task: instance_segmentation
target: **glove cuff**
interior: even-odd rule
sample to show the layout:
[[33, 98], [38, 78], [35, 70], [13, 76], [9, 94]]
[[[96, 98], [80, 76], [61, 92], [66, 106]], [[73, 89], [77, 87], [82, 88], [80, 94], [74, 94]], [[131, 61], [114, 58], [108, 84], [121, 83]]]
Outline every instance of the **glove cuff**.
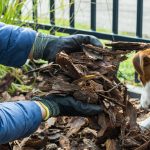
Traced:
[[49, 111], [49, 116], [47, 116], [45, 120], [46, 120], [50, 117], [58, 116], [60, 114], [60, 110], [58, 104], [56, 103], [52, 100], [51, 101], [38, 97], [34, 97], [33, 96], [32, 101], [36, 101], [42, 103]]
[[43, 57], [44, 51], [47, 45], [51, 40], [52, 42], [52, 39], [57, 38], [55, 36], [51, 35], [50, 35], [39, 33], [38, 32], [32, 47], [31, 52], [33, 56], [33, 59], [43, 59]]

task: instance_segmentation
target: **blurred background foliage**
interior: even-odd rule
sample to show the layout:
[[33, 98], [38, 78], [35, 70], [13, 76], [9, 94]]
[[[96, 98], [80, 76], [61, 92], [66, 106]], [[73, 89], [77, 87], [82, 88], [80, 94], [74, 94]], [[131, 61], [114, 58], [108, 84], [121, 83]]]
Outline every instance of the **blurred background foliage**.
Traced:
[[20, 19], [21, 13], [22, 8], [24, 4], [26, 1], [27, 0], [1, 0], [0, 3], [0, 17], [1, 15], [0, 20], [2, 22], [4, 22], [8, 24], [15, 24], [17, 19]]

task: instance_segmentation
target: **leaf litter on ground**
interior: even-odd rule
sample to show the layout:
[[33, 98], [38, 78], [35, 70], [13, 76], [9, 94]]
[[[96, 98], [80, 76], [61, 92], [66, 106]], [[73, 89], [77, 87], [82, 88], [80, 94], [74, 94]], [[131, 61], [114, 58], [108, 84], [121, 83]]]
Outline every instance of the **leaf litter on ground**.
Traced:
[[[127, 46], [126, 52], [121, 46], [122, 42], [120, 43], [116, 43], [108, 44], [108, 46], [115, 46], [115, 51], [110, 48], [105, 47], [105, 48], [96, 47], [91, 45], [83, 45], [83, 52], [77, 52], [69, 54], [61, 52], [57, 55], [56, 62], [45, 65], [41, 67], [35, 63], [32, 67], [33, 69], [27, 72], [23, 72], [28, 82], [23, 82], [27, 84], [33, 83], [33, 88], [30, 92], [26, 93], [19, 91], [14, 94], [16, 95], [11, 95], [11, 99], [14, 99], [22, 97], [23, 99], [30, 98], [36, 95], [43, 96], [51, 94], [64, 95], [72, 95], [77, 100], [87, 103], [100, 105], [104, 110], [104, 112], [92, 117], [66, 117], [68, 116], [54, 118], [50, 118], [46, 123], [42, 123], [37, 132], [25, 139], [21, 139], [11, 143], [10, 146], [15, 150], [18, 148], [23, 149], [54, 149], [77, 150], [85, 149], [90, 150], [104, 149], [109, 150], [118, 150], [122, 149], [127, 150], [137, 150], [148, 149], [150, 144], [149, 140], [150, 134], [149, 130], [142, 131], [137, 124], [137, 118], [141, 111], [142, 110], [135, 108], [137, 101], [131, 101], [128, 95], [126, 86], [119, 81], [116, 76], [120, 62], [126, 59], [126, 55], [131, 51], [130, 45], [138, 49], [138, 46], [142, 47], [146, 47], [145, 45], [135, 44], [131, 44], [128, 46], [125, 42], [123, 45]], [[9, 95], [6, 91], [9, 86], [14, 79], [10, 74], [5, 76], [0, 85], [0, 89], [1, 96], [6, 99]], [[1, 88], [4, 84], [4, 89]]]

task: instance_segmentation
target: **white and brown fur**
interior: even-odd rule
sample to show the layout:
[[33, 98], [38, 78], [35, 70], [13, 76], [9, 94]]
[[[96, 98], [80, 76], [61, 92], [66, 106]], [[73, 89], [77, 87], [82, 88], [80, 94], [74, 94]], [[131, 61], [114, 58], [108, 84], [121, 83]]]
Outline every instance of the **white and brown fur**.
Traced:
[[[150, 49], [145, 49], [147, 50], [139, 51], [138, 54], [137, 52], [133, 58], [133, 65], [135, 69], [138, 74], [141, 81], [143, 85], [143, 90], [142, 92], [140, 101], [141, 107], [145, 109], [149, 109], [150, 107]], [[150, 130], [150, 118], [149, 118], [145, 120], [140, 123], [139, 124], [145, 128], [149, 128]]]

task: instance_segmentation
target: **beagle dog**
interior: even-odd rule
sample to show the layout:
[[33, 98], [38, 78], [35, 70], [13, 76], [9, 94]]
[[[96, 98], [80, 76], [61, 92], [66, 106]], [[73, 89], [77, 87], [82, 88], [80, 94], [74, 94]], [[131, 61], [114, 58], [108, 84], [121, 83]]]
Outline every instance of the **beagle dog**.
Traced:
[[[145, 49], [147, 50], [140, 51], [134, 55], [133, 60], [133, 65], [135, 69], [138, 74], [141, 81], [143, 85], [143, 90], [141, 96], [140, 103], [141, 107], [145, 109], [149, 109], [150, 107], [150, 49]], [[148, 117], [148, 118], [144, 120], [141, 122], [139, 122], [139, 124], [142, 130], [149, 129], [150, 129], [150, 117]]]
[[139, 51], [138, 54], [137, 52], [133, 58], [133, 65], [135, 69], [138, 74], [141, 81], [143, 85], [143, 90], [142, 92], [140, 101], [141, 107], [146, 109], [150, 108], [150, 49], [147, 49], [143, 51]]

